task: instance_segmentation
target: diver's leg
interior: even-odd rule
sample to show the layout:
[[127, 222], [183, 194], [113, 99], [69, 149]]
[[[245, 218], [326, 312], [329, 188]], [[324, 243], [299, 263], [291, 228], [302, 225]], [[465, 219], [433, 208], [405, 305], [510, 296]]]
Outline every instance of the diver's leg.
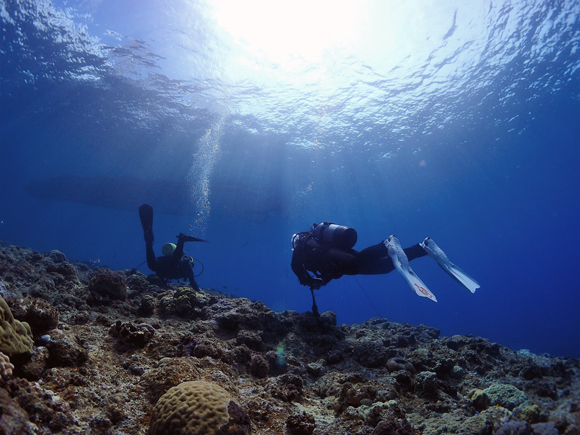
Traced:
[[420, 244], [416, 244], [403, 250], [409, 262], [410, 261], [428, 255], [424, 248]]
[[[357, 255], [358, 271], [359, 274], [371, 275], [378, 274], [387, 274], [395, 270], [395, 266], [389, 256], [387, 247], [385, 245], [383, 241], [380, 244], [374, 245], [364, 249]], [[403, 250], [409, 261], [428, 255], [419, 243]]]
[[357, 258], [357, 274], [371, 275], [380, 274], [386, 274], [395, 269], [391, 259], [388, 255], [388, 250], [382, 242], [380, 244], [369, 246], [358, 253]]
[[378, 259], [372, 263], [368, 264], [360, 264], [358, 270], [357, 274], [368, 275], [387, 274], [396, 269], [390, 257], [383, 257]]
[[152, 243], [146, 243], [146, 252], [147, 264], [150, 270], [152, 271], [156, 271], [157, 267], [157, 265], [156, 267], [157, 262], [155, 254], [153, 250]]
[[342, 250], [331, 248], [323, 255], [319, 264], [319, 269], [322, 274], [330, 276], [334, 278], [344, 275], [352, 275], [357, 274], [358, 267], [356, 259], [357, 251], [351, 250], [348, 253]]
[[383, 242], [379, 243], [380, 244], [370, 246], [364, 249], [357, 254], [357, 260], [361, 265], [370, 264], [374, 263], [380, 259], [388, 256], [388, 250], [385, 246]]
[[189, 270], [188, 275], [187, 277], [192, 288], [197, 291], [200, 291], [200, 289], [198, 285], [195, 280], [194, 275], [193, 269], [189, 266]]

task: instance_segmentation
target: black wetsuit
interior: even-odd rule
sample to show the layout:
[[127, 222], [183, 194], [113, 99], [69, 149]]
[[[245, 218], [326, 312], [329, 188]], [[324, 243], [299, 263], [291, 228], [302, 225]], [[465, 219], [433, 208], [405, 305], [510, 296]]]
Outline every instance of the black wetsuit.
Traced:
[[[365, 275], [386, 274], [396, 269], [383, 242], [366, 248], [359, 252], [355, 250], [342, 247], [335, 247], [329, 244], [325, 244], [315, 239], [313, 232], [298, 233], [299, 238], [293, 250], [291, 266], [301, 284], [316, 289], [328, 283], [333, 279], [337, 279], [345, 275], [356, 275], [361, 274]], [[409, 261], [428, 255], [419, 243], [403, 250]], [[314, 278], [309, 272], [314, 273]]]
[[152, 207], [148, 205], [142, 205], [139, 210], [146, 244], [146, 255], [148, 268], [155, 272], [157, 276], [164, 280], [178, 279], [186, 279], [190, 282], [191, 287], [198, 291], [200, 290], [195, 280], [192, 264], [189, 258], [184, 258], [184, 243], [190, 238], [183, 234], [179, 235], [176, 247], [172, 255], [156, 257], [153, 248], [154, 237], [152, 229], [153, 211]]
[[147, 264], [150, 270], [154, 271], [159, 277], [165, 280], [176, 279], [174, 280], [184, 279], [188, 279], [192, 288], [199, 291], [199, 288], [195, 280], [192, 266], [189, 258], [183, 259], [184, 253], [183, 247], [184, 241], [179, 237], [176, 248], [171, 256], [164, 256], [156, 257], [151, 244], [146, 243]]

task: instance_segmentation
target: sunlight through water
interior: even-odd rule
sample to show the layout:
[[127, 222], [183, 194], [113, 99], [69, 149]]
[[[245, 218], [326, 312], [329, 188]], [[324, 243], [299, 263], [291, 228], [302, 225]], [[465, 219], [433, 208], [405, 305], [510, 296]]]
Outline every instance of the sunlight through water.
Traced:
[[[543, 3], [471, 1], [467, 2], [448, 1], [438, 2], [419, 0], [383, 2], [379, 1], [299, 1], [290, 3], [259, 1], [242, 2], [219, 0], [212, 6], [222, 50], [220, 77], [227, 82], [231, 93], [232, 114], [243, 127], [246, 117], [259, 117], [263, 129], [294, 136], [288, 143], [310, 147], [323, 147], [337, 153], [365, 136], [370, 147], [378, 148], [376, 156], [398, 151], [393, 144], [416, 134], [430, 134], [461, 117], [466, 119], [479, 109], [476, 102], [490, 97], [489, 88], [502, 81], [496, 96], [509, 99], [524, 78], [547, 80], [550, 76], [540, 75], [534, 65], [555, 54], [536, 48], [553, 46], [563, 51], [572, 41], [560, 39], [563, 33], [552, 31]], [[554, 20], [563, 29], [572, 27], [573, 8], [562, 8], [560, 17]], [[529, 57], [516, 74], [508, 66], [522, 56]], [[333, 134], [320, 136], [320, 125]]]
[[315, 61], [327, 50], [331, 50], [337, 46], [348, 44], [356, 35], [356, 26], [360, 24], [358, 19], [361, 9], [357, 2], [339, 0], [337, 1], [325, 0], [313, 2], [308, 0], [298, 0], [291, 2], [283, 2], [263, 0], [240, 1], [232, 0], [218, 0], [215, 5], [218, 24], [230, 33], [237, 42], [252, 52], [264, 53], [271, 61], [288, 64], [294, 56], [298, 56], [308, 62]]

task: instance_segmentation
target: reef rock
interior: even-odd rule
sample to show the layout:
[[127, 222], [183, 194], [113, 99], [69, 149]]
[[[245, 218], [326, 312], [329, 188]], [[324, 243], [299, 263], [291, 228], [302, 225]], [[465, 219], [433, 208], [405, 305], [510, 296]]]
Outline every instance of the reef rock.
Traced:
[[316, 318], [312, 313], [276, 312], [263, 304], [206, 289], [196, 291], [182, 285], [173, 285], [135, 271], [112, 271], [70, 261], [59, 251], [41, 252], [0, 243], [0, 338], [0, 343], [17, 346], [0, 350], [10, 357], [1, 357], [0, 396], [0, 433], [81, 435], [86, 434], [146, 435], [208, 433], [315, 435], [406, 435], [495, 434], [580, 435], [580, 364], [579, 360], [512, 350], [483, 338], [468, 336], [443, 337], [436, 328], [395, 323], [375, 317], [359, 325], [337, 325], [335, 313], [327, 312]]
[[125, 277], [119, 273], [108, 269], [103, 269], [98, 271], [91, 280], [89, 286], [89, 291], [93, 292], [100, 296], [107, 297], [113, 300], [127, 300], [127, 286]]

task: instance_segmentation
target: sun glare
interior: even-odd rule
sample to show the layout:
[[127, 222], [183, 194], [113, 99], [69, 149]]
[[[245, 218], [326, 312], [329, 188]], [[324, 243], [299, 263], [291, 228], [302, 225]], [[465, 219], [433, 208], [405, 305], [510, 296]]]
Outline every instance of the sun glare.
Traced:
[[253, 52], [261, 52], [274, 61], [283, 62], [298, 55], [306, 60], [312, 60], [335, 48], [349, 44], [355, 38], [357, 21], [357, 7], [360, 3], [353, 1], [329, 0], [295, 0], [289, 1], [267, 0], [217, 0], [215, 4], [217, 22], [224, 29], [231, 34], [235, 41]]

